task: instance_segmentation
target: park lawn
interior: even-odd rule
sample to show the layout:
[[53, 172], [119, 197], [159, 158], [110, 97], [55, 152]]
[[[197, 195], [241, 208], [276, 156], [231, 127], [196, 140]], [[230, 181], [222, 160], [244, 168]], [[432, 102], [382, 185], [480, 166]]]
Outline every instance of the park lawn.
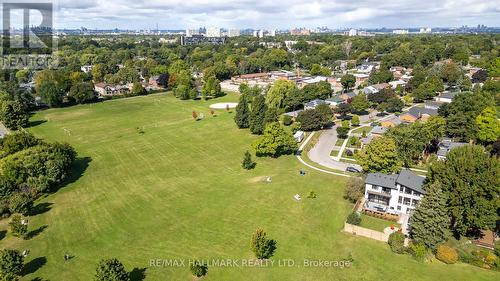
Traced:
[[[30, 217], [30, 231], [37, 233], [31, 240], [21, 240], [8, 234], [0, 242], [1, 248], [31, 249], [27, 260], [29, 268], [22, 280], [92, 280], [97, 262], [102, 258], [116, 257], [124, 263], [127, 269], [145, 273], [145, 280], [193, 280], [187, 266], [150, 267], [151, 259], [253, 259], [249, 244], [252, 233], [259, 227], [265, 228], [271, 238], [276, 239], [278, 247], [273, 259], [275, 266], [265, 268], [235, 267], [210, 267], [206, 280], [493, 280], [497, 280], [500, 274], [467, 265], [422, 264], [407, 256], [392, 254], [385, 243], [342, 233], [343, 223], [352, 206], [342, 198], [346, 178], [316, 172], [301, 165], [293, 155], [274, 159], [257, 159], [257, 168], [248, 172], [241, 168], [242, 156], [255, 138], [246, 130], [238, 130], [233, 121], [234, 113], [218, 111], [218, 117], [209, 117], [208, 105], [215, 102], [237, 100], [237, 96], [231, 95], [212, 101], [180, 101], [167, 94], [108, 101], [101, 103], [40, 111], [32, 119], [35, 125], [29, 131], [49, 141], [66, 141], [75, 147], [80, 157], [74, 170], [75, 174], [64, 188], [38, 202], [39, 215]], [[301, 267], [303, 259], [328, 260], [342, 260], [351, 255], [354, 260], [352, 268], [312, 267]], [[297, 266], [285, 267], [277, 265], [281, 259], [293, 259]], [[190, 115], [193, 110], [206, 115], [203, 121], [194, 121]], [[317, 195], [316, 199], [304, 198], [312, 189]], [[0, 231], [7, 229], [7, 220], [1, 220]], [[70, 261], [64, 262], [64, 254], [75, 256]], [[262, 181], [267, 175], [272, 177], [272, 183]], [[298, 202], [293, 199], [296, 193], [304, 199]], [[299, 169], [306, 170], [306, 177], [299, 176]]]
[[363, 214], [361, 214], [361, 222], [360, 226], [366, 228], [381, 232], [383, 232], [385, 228], [392, 226], [397, 227], [395, 228], [400, 228], [400, 224], [396, 222], [377, 218]]

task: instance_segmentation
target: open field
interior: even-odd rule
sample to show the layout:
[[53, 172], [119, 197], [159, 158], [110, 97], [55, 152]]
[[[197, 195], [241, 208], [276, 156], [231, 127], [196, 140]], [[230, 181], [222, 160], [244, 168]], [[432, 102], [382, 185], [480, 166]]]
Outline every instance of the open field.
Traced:
[[[238, 130], [232, 119], [234, 115], [221, 109], [217, 117], [210, 117], [208, 106], [215, 102], [234, 102], [238, 97], [231, 95], [212, 101], [180, 101], [168, 95], [162, 94], [38, 112], [32, 121], [48, 121], [30, 128], [32, 132], [43, 139], [66, 141], [75, 147], [81, 158], [75, 170], [82, 174], [56, 193], [41, 200], [40, 214], [30, 218], [30, 230], [41, 229], [33, 239], [24, 241], [8, 235], [0, 241], [0, 247], [30, 249], [31, 272], [23, 278], [29, 281], [36, 277], [52, 280], [91, 280], [98, 260], [107, 257], [118, 257], [129, 270], [144, 271], [147, 280], [193, 280], [187, 266], [171, 267], [149, 267], [150, 259], [253, 259], [248, 242], [256, 228], [263, 227], [278, 244], [274, 266], [265, 268], [210, 267], [206, 280], [492, 280], [498, 280], [499, 274], [464, 264], [446, 265], [440, 263], [422, 264], [407, 256], [393, 254], [385, 243], [342, 233], [343, 223], [352, 206], [342, 198], [346, 178], [320, 173], [302, 166], [294, 156], [271, 159], [258, 159], [256, 169], [247, 172], [239, 166], [243, 156], [254, 138], [247, 130]], [[352, 268], [302, 267], [303, 259], [326, 260], [340, 260], [353, 256], [354, 262]], [[190, 115], [193, 110], [205, 113], [205, 120], [195, 122]], [[280, 259], [293, 259], [296, 266], [286, 267], [277, 265]], [[311, 189], [318, 195], [316, 199], [304, 198]], [[297, 203], [292, 196], [298, 193], [305, 199]], [[75, 257], [66, 263], [62, 256], [67, 253]], [[261, 181], [265, 176], [272, 176], [272, 184]], [[8, 228], [4, 219], [0, 224], [0, 231]], [[298, 175], [301, 168], [307, 171], [306, 177]]]

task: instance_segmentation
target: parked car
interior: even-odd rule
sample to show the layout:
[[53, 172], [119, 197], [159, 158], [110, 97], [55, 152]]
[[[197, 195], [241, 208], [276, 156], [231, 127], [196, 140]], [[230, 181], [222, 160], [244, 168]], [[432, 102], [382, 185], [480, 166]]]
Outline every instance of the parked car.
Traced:
[[347, 167], [346, 170], [347, 172], [356, 173], [360, 173], [362, 172], [358, 169], [354, 167]]

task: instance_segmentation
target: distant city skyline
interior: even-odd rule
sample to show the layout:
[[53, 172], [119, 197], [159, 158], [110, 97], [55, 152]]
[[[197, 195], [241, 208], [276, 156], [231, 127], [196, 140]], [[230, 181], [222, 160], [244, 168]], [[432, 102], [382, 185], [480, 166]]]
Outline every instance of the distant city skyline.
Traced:
[[182, 29], [217, 26], [222, 28], [287, 29], [298, 27], [312, 28], [326, 26], [333, 29], [344, 28], [383, 28], [432, 27], [459, 27], [463, 25], [475, 26], [482, 24], [489, 26], [500, 26], [500, 7], [497, 0], [446, 0], [442, 1], [412, 0], [389, 1], [361, 0], [357, 1], [345, 0], [319, 0], [315, 1], [291, 0], [286, 1], [240, 0], [147, 0], [83, 0], [77, 1], [57, 0], [56, 28], [76, 28], [85, 27], [91, 29], [157, 29]]

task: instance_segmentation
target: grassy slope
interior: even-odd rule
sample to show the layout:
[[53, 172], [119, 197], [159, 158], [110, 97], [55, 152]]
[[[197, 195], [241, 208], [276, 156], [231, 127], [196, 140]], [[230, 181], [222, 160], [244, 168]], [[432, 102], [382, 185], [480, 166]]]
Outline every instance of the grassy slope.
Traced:
[[[30, 219], [30, 230], [45, 225], [49, 226], [32, 240], [24, 241], [8, 236], [0, 241], [0, 247], [29, 248], [31, 253], [27, 261], [37, 258], [43, 265], [33, 273], [26, 276], [26, 281], [38, 276], [52, 280], [91, 280], [98, 259], [117, 256], [129, 268], [146, 268], [146, 280], [192, 280], [187, 267], [149, 268], [149, 260], [156, 258], [223, 258], [242, 259], [253, 258], [249, 248], [249, 238], [257, 227], [263, 227], [271, 237], [278, 241], [278, 249], [273, 259], [295, 259], [298, 265], [305, 258], [334, 260], [346, 258], [350, 252], [355, 260], [353, 267], [348, 269], [328, 268], [210, 268], [206, 280], [496, 280], [498, 274], [466, 265], [420, 264], [409, 257], [392, 254], [386, 244], [342, 233], [343, 220], [352, 207], [341, 198], [345, 179], [308, 170], [305, 177], [299, 177], [300, 164], [293, 156], [276, 159], [259, 159], [257, 168], [251, 172], [240, 169], [242, 155], [254, 138], [245, 130], [237, 130], [232, 120], [233, 115], [221, 110], [218, 117], [196, 122], [191, 119], [191, 110], [198, 110], [208, 115], [208, 105], [213, 102], [193, 101], [179, 101], [163, 94], [39, 112], [33, 120], [49, 120], [31, 129], [35, 134], [48, 140], [64, 140], [74, 145], [81, 157], [90, 157], [91, 161], [81, 178], [41, 201], [52, 203], [49, 210]], [[296, 192], [304, 196], [313, 189], [319, 197], [295, 202], [292, 197]], [[65, 252], [76, 256], [69, 262], [62, 261]], [[262, 176], [273, 176], [271, 184], [260, 181]], [[145, 135], [138, 134], [136, 127], [144, 127]], [[5, 220], [0, 223], [0, 230], [7, 228]], [[236, 97], [228, 96], [221, 99], [234, 101]], [[70, 136], [64, 129], [72, 130]]]

